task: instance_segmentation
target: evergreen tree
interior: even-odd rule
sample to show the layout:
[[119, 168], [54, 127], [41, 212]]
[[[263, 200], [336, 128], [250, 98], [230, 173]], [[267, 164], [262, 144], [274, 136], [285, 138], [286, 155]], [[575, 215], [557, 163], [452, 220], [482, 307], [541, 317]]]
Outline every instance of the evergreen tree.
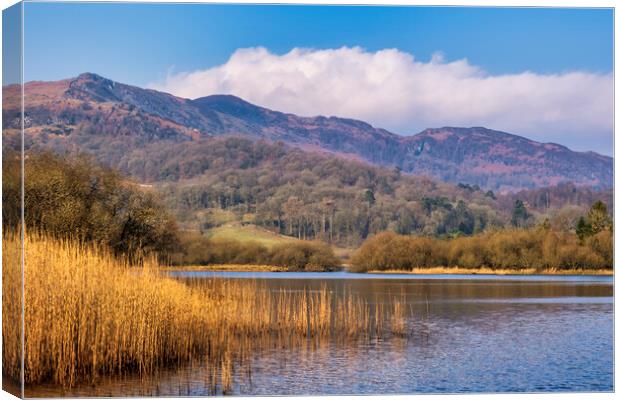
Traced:
[[374, 193], [371, 189], [367, 189], [365, 192], [364, 197], [365, 201], [367, 201], [369, 205], [370, 206], [374, 205], [375, 201], [375, 198]]
[[511, 222], [514, 227], [526, 227], [527, 222], [531, 216], [528, 212], [522, 200], [516, 199], [515, 204], [512, 215]]
[[584, 216], [580, 217], [576, 225], [576, 233], [580, 241], [583, 242], [586, 237], [591, 235], [591, 231], [592, 231], [591, 227], [586, 221], [584, 217], [582, 217]]
[[458, 202], [456, 207], [450, 211], [446, 217], [445, 224], [445, 232], [454, 234], [459, 232], [468, 235], [472, 234], [474, 230], [475, 222], [474, 216], [464, 202], [462, 200]]

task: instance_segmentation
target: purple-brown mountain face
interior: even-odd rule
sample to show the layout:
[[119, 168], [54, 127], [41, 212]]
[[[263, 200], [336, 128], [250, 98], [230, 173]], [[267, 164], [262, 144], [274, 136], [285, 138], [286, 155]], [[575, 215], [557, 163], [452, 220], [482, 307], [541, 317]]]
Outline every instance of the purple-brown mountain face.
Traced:
[[[396, 167], [413, 174], [427, 176], [449, 182], [461, 182], [496, 190], [511, 190], [554, 185], [564, 181], [601, 188], [613, 186], [613, 163], [611, 158], [591, 152], [574, 152], [561, 145], [535, 142], [522, 137], [484, 128], [450, 128], [428, 129], [414, 136], [400, 136], [356, 120], [332, 117], [301, 117], [256, 106], [234, 96], [216, 95], [190, 100], [159, 92], [122, 84], [88, 73], [73, 79], [54, 82], [32, 82], [25, 85], [25, 107], [26, 145], [43, 146], [61, 150], [93, 152], [100, 159], [114, 165], [130, 152], [147, 150], [151, 144], [165, 142], [189, 142], [220, 135], [242, 135], [257, 139], [278, 141], [310, 151], [325, 151], [383, 166]], [[15, 140], [20, 124], [18, 86], [3, 87], [3, 121], [6, 141]]]

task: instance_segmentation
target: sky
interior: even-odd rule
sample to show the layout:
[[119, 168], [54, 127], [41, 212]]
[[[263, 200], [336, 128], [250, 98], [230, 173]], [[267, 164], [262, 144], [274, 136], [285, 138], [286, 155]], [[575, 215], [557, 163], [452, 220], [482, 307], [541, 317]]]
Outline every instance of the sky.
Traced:
[[360, 119], [399, 134], [410, 135], [429, 127], [452, 126], [482, 126], [514, 133], [545, 142], [556, 142], [577, 150], [592, 150], [609, 155], [613, 152], [613, 10], [605, 9], [328, 6], [280, 6], [260, 5], [37, 3], [25, 3], [24, 20], [24, 80], [59, 80], [92, 71], [119, 82], [156, 89], [191, 98], [218, 93], [234, 94], [261, 106], [306, 116], [329, 115]]

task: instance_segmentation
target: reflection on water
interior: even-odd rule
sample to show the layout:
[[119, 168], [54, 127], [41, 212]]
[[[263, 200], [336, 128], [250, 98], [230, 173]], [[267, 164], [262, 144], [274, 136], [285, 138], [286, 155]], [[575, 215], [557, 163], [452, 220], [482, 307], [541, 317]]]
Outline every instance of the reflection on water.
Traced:
[[581, 282], [610, 282], [614, 280], [611, 276], [597, 275], [500, 275], [478, 274], [469, 275], [455, 274], [417, 274], [353, 273], [344, 271], [334, 272], [271, 272], [221, 271], [169, 271], [170, 275], [178, 277], [199, 277], [204, 278], [209, 277], [255, 279], [282, 279], [287, 280], [296, 279], [307, 280], [314, 279], [359, 280], [363, 279], [370, 280], [420, 280], [424, 281], [433, 280], [462, 280], [523, 281], [564, 282], [568, 283]]
[[[284, 340], [268, 343], [258, 343], [248, 358], [234, 364], [233, 394], [276, 395], [412, 393], [578, 391], [613, 391], [613, 281], [611, 277], [480, 277], [426, 277], [371, 275], [362, 279], [347, 279], [350, 274], [332, 273], [329, 280], [318, 280], [315, 274], [303, 278], [297, 275], [287, 277], [282, 273], [267, 273], [264, 280], [267, 290], [317, 290], [323, 285], [335, 293], [353, 292], [365, 297], [371, 305], [386, 304], [395, 296], [405, 301], [412, 337], [363, 340], [344, 343], [332, 340]], [[84, 385], [65, 392], [55, 387], [46, 386], [27, 389], [26, 396], [67, 396], [210, 395], [207, 366], [197, 361], [190, 365], [182, 365], [146, 378], [132, 376], [102, 380], [94, 385]], [[214, 279], [211, 273], [195, 273], [187, 283], [195, 284], [195, 278]]]

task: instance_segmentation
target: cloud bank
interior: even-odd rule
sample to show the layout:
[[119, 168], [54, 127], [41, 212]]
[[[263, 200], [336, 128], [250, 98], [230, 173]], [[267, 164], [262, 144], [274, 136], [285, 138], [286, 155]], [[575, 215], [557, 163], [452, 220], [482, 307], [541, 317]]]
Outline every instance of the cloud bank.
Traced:
[[501, 75], [491, 75], [464, 59], [446, 63], [440, 53], [427, 62], [417, 61], [413, 55], [392, 48], [370, 53], [359, 47], [320, 50], [295, 48], [283, 55], [274, 54], [262, 47], [236, 50], [226, 63], [209, 69], [168, 75], [165, 81], [148, 85], [152, 88], [188, 98], [195, 98], [213, 94], [232, 94], [264, 107], [305, 116], [324, 115], [359, 119], [400, 134], [414, 134], [427, 127], [456, 126], [482, 126], [523, 135], [539, 141], [553, 141], [578, 149], [593, 149], [610, 154], [613, 128], [613, 75], [575, 71], [556, 74], [540, 74], [529, 72]]

